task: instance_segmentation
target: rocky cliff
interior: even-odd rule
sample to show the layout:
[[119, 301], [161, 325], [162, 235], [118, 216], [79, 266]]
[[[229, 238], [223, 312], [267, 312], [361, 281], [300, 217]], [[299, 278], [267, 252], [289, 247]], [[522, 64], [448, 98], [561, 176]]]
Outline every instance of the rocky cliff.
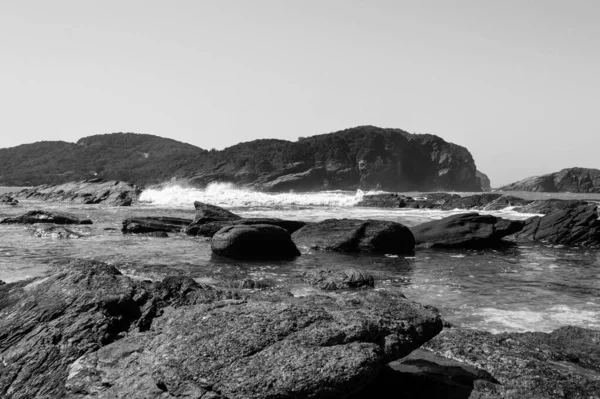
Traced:
[[369, 126], [361, 126], [333, 133], [301, 138], [295, 142], [272, 139], [264, 139], [238, 144], [220, 151], [209, 151], [172, 140], [146, 134], [120, 133], [93, 136], [81, 139], [76, 144], [61, 142], [42, 142], [0, 150], [0, 185], [24, 185], [59, 184], [75, 180], [98, 178], [110, 180], [124, 180], [140, 185], [160, 183], [172, 179], [183, 180], [199, 188], [215, 181], [231, 182], [238, 185], [265, 191], [296, 191], [375, 189], [394, 191], [416, 190], [423, 191], [439, 190], [480, 191], [474, 160], [466, 148], [447, 142], [436, 136], [411, 134], [399, 129], [386, 129]]
[[507, 191], [524, 191], [547, 192], [561, 192], [584, 193], [600, 193], [600, 170], [596, 169], [582, 168], [577, 167], [564, 169], [558, 172], [539, 176], [530, 177], [514, 183], [501, 187], [500, 190]]

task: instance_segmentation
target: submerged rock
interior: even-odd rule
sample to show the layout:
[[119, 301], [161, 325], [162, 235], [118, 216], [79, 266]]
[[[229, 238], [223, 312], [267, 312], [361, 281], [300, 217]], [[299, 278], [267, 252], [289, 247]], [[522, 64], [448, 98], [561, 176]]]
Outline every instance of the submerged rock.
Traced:
[[442, 322], [436, 311], [409, 301], [401, 296], [383, 292], [364, 291], [357, 293], [341, 294], [335, 298], [316, 296], [289, 298], [281, 302], [259, 301], [221, 301], [206, 305], [184, 306], [174, 309], [166, 308], [164, 315], [156, 320], [151, 331], [125, 338], [80, 358], [71, 366], [67, 383], [70, 398], [153, 398], [176, 397], [247, 399], [252, 398], [344, 398], [366, 386], [387, 362], [410, 353], [441, 330]]
[[12, 195], [7, 193], [8, 194], [4, 194], [0, 195], [0, 204], [12, 206], [15, 206], [19, 204], [18, 200], [13, 197]]
[[566, 245], [578, 245], [590, 247], [600, 246], [600, 222], [596, 204], [592, 205], [583, 205], [552, 212], [542, 217], [537, 216], [526, 220], [525, 224], [522, 230], [515, 234], [515, 238], [521, 240], [549, 242], [547, 243]]
[[133, 234], [159, 232], [183, 232], [192, 221], [191, 219], [168, 217], [158, 216], [160, 217], [140, 217], [128, 218], [124, 220], [121, 231], [125, 234]]
[[211, 249], [213, 253], [219, 255], [237, 259], [286, 259], [300, 256], [300, 253], [291, 239], [290, 234], [283, 228], [271, 225], [259, 224], [257, 225], [236, 225], [226, 227], [220, 230], [212, 237], [211, 244]]
[[62, 212], [54, 212], [39, 210], [34, 210], [21, 215], [0, 220], [0, 224], [28, 224], [41, 223], [64, 224], [92, 224], [91, 219], [81, 219], [76, 216]]
[[45, 238], [64, 239], [76, 239], [82, 237], [82, 234], [79, 233], [61, 226], [56, 226], [40, 224], [34, 227], [32, 234], [35, 237]]
[[390, 254], [404, 254], [413, 252], [415, 244], [413, 235], [407, 227], [399, 223], [387, 221], [347, 219], [329, 219], [322, 222], [308, 224], [293, 234], [292, 238], [296, 245], [313, 249], [343, 252], [364, 252]]
[[72, 182], [56, 185], [44, 185], [23, 190], [15, 194], [18, 198], [51, 201], [68, 202], [86, 204], [102, 204], [118, 206], [129, 206], [137, 202], [139, 196], [142, 190], [138, 187], [129, 183], [118, 181], [108, 181], [98, 178]]
[[355, 269], [334, 270], [324, 269], [317, 269], [304, 272], [302, 275], [304, 280], [310, 284], [325, 290], [334, 290], [360, 288], [374, 288], [374, 277], [362, 271]]
[[246, 218], [242, 219], [238, 219], [230, 221], [219, 221], [209, 222], [201, 224], [195, 223], [189, 226], [186, 230], [187, 235], [210, 237], [214, 236], [215, 233], [225, 227], [235, 225], [248, 225], [265, 224], [277, 226], [283, 228], [291, 234], [306, 225], [306, 222], [280, 219], [274, 218]]
[[524, 222], [518, 221], [508, 220], [489, 215], [480, 215], [477, 213], [467, 213], [450, 216], [442, 219], [429, 222], [416, 226], [410, 228], [415, 238], [417, 246], [438, 247], [486, 248], [501, 245], [501, 239], [522, 229]]

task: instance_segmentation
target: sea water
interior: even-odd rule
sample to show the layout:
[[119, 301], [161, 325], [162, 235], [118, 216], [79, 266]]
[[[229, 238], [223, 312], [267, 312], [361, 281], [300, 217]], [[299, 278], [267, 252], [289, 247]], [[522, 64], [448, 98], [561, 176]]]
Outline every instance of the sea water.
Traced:
[[[365, 208], [355, 206], [366, 193], [337, 191], [314, 193], [296, 193], [270, 194], [240, 189], [228, 184], [212, 184], [204, 190], [178, 186], [146, 189], [140, 197], [140, 205], [129, 207], [52, 203], [23, 200], [18, 207], [0, 206], [0, 217], [12, 216], [36, 209], [63, 211], [94, 220], [94, 225], [72, 227], [84, 235], [82, 239], [62, 240], [33, 237], [29, 226], [17, 225], [0, 225], [0, 279], [9, 282], [43, 275], [68, 259], [77, 258], [95, 259], [114, 265], [124, 273], [138, 279], [161, 279], [167, 275], [182, 274], [207, 283], [233, 278], [248, 278], [264, 281], [278, 289], [287, 290], [297, 296], [324, 293], [302, 282], [299, 276], [303, 271], [314, 268], [344, 269], [357, 267], [375, 276], [376, 288], [401, 292], [410, 299], [437, 307], [445, 319], [456, 325], [492, 331], [549, 331], [566, 324], [600, 329], [600, 250], [557, 246], [540, 243], [521, 244], [500, 250], [450, 250], [418, 249], [413, 256], [346, 254], [314, 251], [301, 247], [302, 256], [290, 261], [243, 262], [212, 256], [209, 239], [169, 233], [170, 238], [157, 238], [122, 234], [120, 230], [123, 219], [134, 216], [165, 216], [193, 218], [195, 211], [192, 203], [197, 200], [221, 206], [245, 217], [275, 217], [313, 222], [333, 218], [352, 218], [390, 220], [412, 226], [465, 211]], [[525, 219], [532, 216], [507, 209], [486, 213], [511, 219]], [[546, 193], [511, 193], [517, 196], [533, 199], [555, 197]], [[583, 195], [563, 194], [561, 198], [582, 198], [600, 201], [600, 195]]]

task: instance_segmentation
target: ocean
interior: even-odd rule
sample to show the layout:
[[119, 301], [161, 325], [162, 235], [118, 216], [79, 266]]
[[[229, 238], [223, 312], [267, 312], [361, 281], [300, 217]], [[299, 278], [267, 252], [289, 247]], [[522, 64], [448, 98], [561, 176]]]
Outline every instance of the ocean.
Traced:
[[[94, 220], [94, 225], [73, 228], [86, 236], [80, 239], [60, 240], [32, 237], [30, 227], [19, 225], [0, 225], [0, 280], [10, 282], [43, 275], [70, 258], [97, 259], [114, 265], [127, 275], [140, 279], [161, 279], [167, 275], [186, 274], [203, 283], [215, 283], [225, 278], [250, 278], [290, 292], [294, 295], [328, 294], [306, 284], [298, 277], [303, 271], [314, 268], [360, 268], [375, 276], [376, 288], [401, 292], [410, 299], [437, 307], [445, 319], [458, 326], [495, 332], [550, 331], [565, 324], [600, 329], [600, 250], [557, 246], [539, 243], [523, 244], [500, 250], [455, 250], [417, 249], [414, 256], [366, 255], [328, 253], [300, 248], [302, 256], [290, 261], [240, 262], [212, 256], [209, 240], [172, 233], [168, 239], [121, 234], [121, 220], [133, 216], [167, 216], [193, 218], [195, 200], [222, 206], [244, 217], [274, 217], [307, 221], [318, 221], [330, 218], [366, 218], [395, 221], [411, 226], [465, 211], [360, 208], [355, 206], [364, 192], [333, 192], [268, 194], [239, 189], [227, 184], [214, 184], [203, 190], [178, 186], [145, 189], [140, 198], [142, 204], [130, 207], [52, 203], [23, 200], [18, 207], [0, 206], [0, 217], [12, 216], [36, 209], [63, 211]], [[524, 198], [576, 198], [600, 201], [600, 194], [509, 193]], [[510, 219], [525, 219], [532, 216], [507, 209], [487, 213]], [[12, 191], [16, 188], [0, 188], [0, 193]]]

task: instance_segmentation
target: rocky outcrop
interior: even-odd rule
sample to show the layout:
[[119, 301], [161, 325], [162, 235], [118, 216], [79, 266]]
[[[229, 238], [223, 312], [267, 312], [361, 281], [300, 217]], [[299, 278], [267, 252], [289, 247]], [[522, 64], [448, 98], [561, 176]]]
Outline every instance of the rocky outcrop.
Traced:
[[491, 182], [487, 175], [482, 172], [478, 170], [476, 170], [476, 176], [479, 182], [479, 186], [480, 186], [482, 191], [490, 191], [492, 190], [491, 186]]
[[600, 246], [600, 222], [596, 204], [588, 205], [587, 204], [555, 211], [554, 211], [542, 217], [537, 216], [526, 220], [524, 227], [514, 237], [519, 240], [534, 241], [540, 241], [554, 244], [569, 245], [577, 245], [589, 247], [595, 247]]
[[554, 173], [531, 177], [522, 180], [502, 187], [498, 190], [507, 191], [524, 191], [547, 192], [595, 193], [600, 193], [600, 170], [596, 169], [580, 168], [568, 168]]
[[39, 224], [34, 227], [32, 233], [34, 237], [44, 238], [61, 239], [74, 239], [81, 238], [82, 234], [79, 233], [61, 226], [56, 226], [44, 224]]
[[174, 232], [176, 233], [184, 231], [192, 221], [191, 219], [157, 216], [159, 217], [140, 217], [128, 218], [123, 221], [121, 231], [125, 234], [134, 234], [158, 232]]
[[443, 323], [434, 310], [412, 303], [400, 296], [381, 292], [363, 291], [356, 293], [339, 294], [336, 299], [323, 296], [289, 298], [281, 302], [259, 301], [223, 301], [205, 305], [183, 306], [173, 310], [165, 309], [164, 315], [156, 320], [149, 332], [124, 338], [77, 360], [70, 368], [67, 386], [71, 398], [142, 398], [183, 397], [236, 399], [267, 398], [329, 397], [344, 398], [368, 384], [389, 360], [406, 355], [439, 332]]
[[515, 210], [522, 213], [543, 214], [545, 215], [557, 210], [562, 210], [579, 207], [580, 206], [589, 204], [587, 201], [577, 200], [545, 199], [543, 200], [536, 200], [522, 206], [515, 208]]
[[233, 221], [241, 219], [241, 216], [235, 214], [221, 207], [216, 206], [211, 204], [205, 203], [199, 201], [195, 201], [194, 206], [196, 210], [196, 214], [193, 223], [198, 224], [219, 221]]
[[40, 210], [34, 210], [18, 216], [1, 219], [0, 224], [26, 224], [43, 223], [60, 224], [58, 225], [67, 224], [84, 224], [82, 225], [92, 224], [91, 219], [80, 219], [79, 217], [63, 212], [52, 212]]
[[227, 226], [240, 225], [248, 225], [265, 224], [272, 225], [283, 228], [291, 234], [306, 225], [306, 222], [280, 219], [274, 218], [246, 218], [232, 221], [219, 221], [204, 223], [205, 224], [194, 223], [186, 228], [186, 234], [196, 236], [213, 237], [216, 232]]
[[0, 204], [2, 205], [15, 206], [19, 204], [18, 200], [14, 198], [12, 194], [3, 194], [1, 195], [0, 196]]
[[374, 277], [360, 270], [354, 269], [333, 270], [325, 269], [316, 269], [304, 272], [302, 275], [303, 280], [312, 285], [324, 290], [356, 289], [357, 288], [374, 288]]
[[417, 246], [434, 247], [485, 248], [492, 248], [502, 244], [502, 238], [521, 230], [525, 222], [508, 220], [489, 215], [480, 215], [477, 213], [467, 213], [447, 217], [442, 219], [429, 222], [410, 228], [414, 236], [415, 240]]
[[258, 224], [256, 225], [235, 225], [226, 227], [218, 231], [211, 239], [211, 249], [214, 254], [236, 259], [288, 259], [301, 255], [289, 234], [285, 229], [272, 225]]
[[387, 221], [347, 219], [329, 219], [322, 222], [308, 224], [293, 234], [292, 239], [298, 246], [311, 249], [342, 252], [358, 252], [392, 254], [409, 254], [413, 252], [415, 244], [413, 235], [407, 227], [399, 223]]
[[98, 178], [55, 185], [44, 185], [23, 190], [13, 195], [19, 198], [24, 199], [87, 204], [101, 204], [117, 206], [128, 206], [136, 203], [142, 190], [138, 187], [129, 183], [118, 181], [106, 181]]

